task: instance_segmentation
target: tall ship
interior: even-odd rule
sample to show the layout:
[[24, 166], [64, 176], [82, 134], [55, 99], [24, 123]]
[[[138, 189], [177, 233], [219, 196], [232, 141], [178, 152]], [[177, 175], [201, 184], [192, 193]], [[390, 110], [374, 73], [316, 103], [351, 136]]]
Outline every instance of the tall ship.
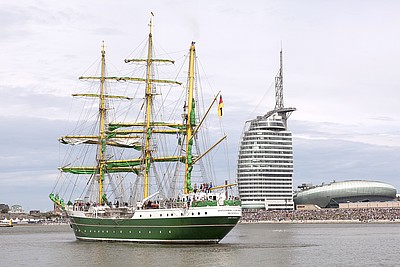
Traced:
[[[101, 52], [100, 75], [79, 78], [88, 81], [97, 88], [95, 93], [81, 93], [72, 95], [89, 101], [80, 111], [86, 119], [80, 120], [77, 127], [71, 134], [58, 139], [63, 144], [67, 144], [65, 162], [59, 169], [60, 173], [54, 188], [49, 196], [56, 206], [65, 212], [77, 239], [93, 241], [121, 241], [163, 243], [219, 243], [235, 226], [241, 217], [241, 203], [231, 190], [236, 185], [226, 182], [217, 187], [212, 166], [206, 159], [212, 158], [212, 150], [227, 137], [212, 141], [207, 133], [208, 119], [212, 116], [210, 110], [216, 105], [220, 112], [223, 104], [220, 94], [213, 95], [205, 107], [200, 104], [201, 93], [200, 91], [195, 43], [191, 43], [188, 55], [184, 57], [189, 66], [186, 86], [173, 79], [157, 78], [166, 72], [158, 69], [175, 62], [157, 57], [153, 46], [152, 17], [149, 26], [149, 34], [143, 49], [144, 57], [124, 60], [143, 76], [138, 77], [132, 74], [121, 77], [107, 74], [104, 43]], [[131, 86], [122, 86], [125, 94], [115, 94], [109, 89], [113, 83], [123, 83]], [[97, 115], [86, 115], [86, 110], [95, 109]], [[127, 113], [116, 114], [120, 110]]]
[[295, 108], [285, 108], [283, 100], [283, 67], [282, 50], [280, 53], [280, 68], [275, 79], [275, 108], [264, 115], [258, 116], [254, 119], [246, 121], [239, 148], [238, 159], [237, 176], [239, 193], [242, 203], [242, 208], [251, 209], [291, 210], [294, 209], [293, 196], [293, 157], [292, 134], [287, 128], [287, 121], [292, 112], [296, 110]]

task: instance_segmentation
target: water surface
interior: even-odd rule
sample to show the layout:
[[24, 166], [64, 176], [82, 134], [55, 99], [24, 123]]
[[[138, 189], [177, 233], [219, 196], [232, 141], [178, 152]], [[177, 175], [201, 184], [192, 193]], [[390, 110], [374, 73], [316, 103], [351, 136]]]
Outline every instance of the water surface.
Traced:
[[240, 224], [219, 244], [213, 245], [172, 245], [102, 242], [86, 242], [77, 240], [69, 226], [65, 225], [31, 226], [16, 226], [12, 228], [0, 228], [0, 266], [7, 266], [144, 266], [223, 266], [333, 266], [400, 266], [400, 224]]

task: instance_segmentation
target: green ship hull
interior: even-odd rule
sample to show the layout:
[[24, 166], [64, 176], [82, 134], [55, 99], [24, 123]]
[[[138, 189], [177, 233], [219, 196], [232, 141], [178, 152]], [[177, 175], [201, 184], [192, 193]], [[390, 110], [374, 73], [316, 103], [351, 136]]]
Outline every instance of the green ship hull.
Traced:
[[138, 242], [161, 243], [217, 243], [226, 236], [239, 221], [240, 216], [191, 217], [169, 218], [141, 219], [114, 219], [76, 217], [70, 216], [71, 225], [78, 240], [106, 241], [121, 241]]

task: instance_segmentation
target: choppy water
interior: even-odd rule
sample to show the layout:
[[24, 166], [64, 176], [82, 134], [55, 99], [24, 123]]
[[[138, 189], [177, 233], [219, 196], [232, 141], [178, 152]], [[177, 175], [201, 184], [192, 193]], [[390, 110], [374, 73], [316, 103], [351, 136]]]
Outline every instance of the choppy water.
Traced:
[[85, 242], [76, 240], [69, 226], [16, 226], [12, 228], [0, 228], [0, 266], [151, 266], [231, 266], [325, 266], [400, 266], [400, 224], [246, 224], [237, 226], [220, 244], [212, 245], [170, 245], [98, 242]]

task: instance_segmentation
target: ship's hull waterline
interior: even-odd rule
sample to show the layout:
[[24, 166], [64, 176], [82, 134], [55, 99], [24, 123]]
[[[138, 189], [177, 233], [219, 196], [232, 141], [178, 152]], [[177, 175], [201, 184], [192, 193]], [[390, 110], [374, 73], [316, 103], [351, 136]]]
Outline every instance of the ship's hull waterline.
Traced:
[[[79, 217], [70, 215], [71, 226], [77, 239], [88, 241], [119, 241], [149, 243], [217, 243], [225, 237], [235, 226], [238, 222], [241, 216], [241, 210], [231, 208], [228, 215], [226, 210], [222, 210], [223, 215], [218, 215], [218, 210], [211, 211], [209, 215], [198, 215], [198, 213], [204, 213], [204, 208], [199, 211], [200, 209], [193, 208], [179, 213], [173, 217], [135, 218], [138, 217], [120, 219]], [[159, 216], [161, 214], [165, 215], [165, 211], [161, 212], [153, 212]], [[169, 211], [176, 213], [177, 209]]]

